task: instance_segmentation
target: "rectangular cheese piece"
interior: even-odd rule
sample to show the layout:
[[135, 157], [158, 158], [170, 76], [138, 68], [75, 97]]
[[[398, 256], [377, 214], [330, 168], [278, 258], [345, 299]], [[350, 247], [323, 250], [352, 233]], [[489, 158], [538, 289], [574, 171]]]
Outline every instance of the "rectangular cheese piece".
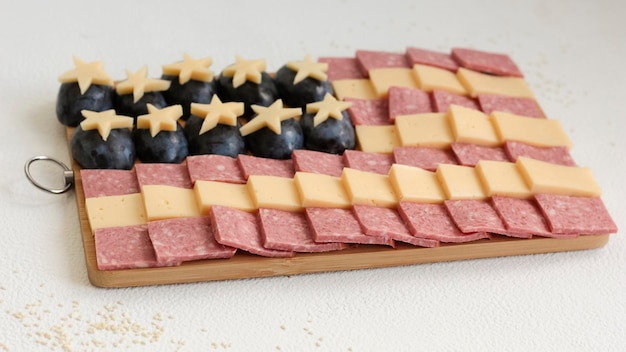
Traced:
[[386, 207], [395, 207], [397, 204], [397, 198], [392, 186], [387, 175], [385, 175], [348, 168], [344, 168], [341, 179], [350, 199], [353, 204]]
[[447, 115], [455, 141], [461, 143], [468, 143], [491, 147], [500, 145], [501, 143], [491, 122], [488, 115], [478, 110], [472, 109], [457, 105], [450, 105]]
[[479, 160], [475, 168], [482, 182], [484, 189], [488, 197], [499, 196], [503, 196], [526, 199], [532, 196], [530, 189], [523, 177], [520, 173], [515, 163], [501, 161]]
[[247, 182], [248, 190], [253, 202], [257, 208], [265, 208], [282, 210], [287, 211], [299, 211], [303, 210], [299, 195], [294, 180], [291, 178], [261, 175], [250, 175]]
[[419, 88], [425, 91], [430, 92], [437, 89], [461, 95], [468, 95], [467, 90], [454, 73], [448, 70], [432, 66], [416, 64], [413, 67], [413, 72]]
[[476, 170], [472, 167], [448, 164], [440, 164], [437, 169], [436, 174], [441, 184], [447, 199], [452, 200], [472, 199], [479, 200], [486, 199], [487, 195], [483, 189], [482, 184]]
[[376, 99], [377, 95], [370, 80], [368, 79], [345, 79], [341, 80], [336, 80], [331, 83], [335, 94], [338, 100], [343, 100], [346, 98], [369, 99]]
[[524, 178], [530, 189], [533, 194], [544, 193], [572, 196], [593, 197], [598, 197], [602, 194], [599, 186], [596, 182], [589, 168], [559, 165], [520, 156], [517, 160], [516, 164], [521, 174]]
[[418, 85], [414, 77], [412, 70], [409, 68], [391, 67], [393, 68], [385, 68], [371, 69], [369, 72], [369, 77], [375, 92], [379, 98], [384, 98], [388, 97], [389, 88], [393, 86], [397, 87], [414, 88], [418, 88]]
[[478, 72], [464, 68], [459, 68], [456, 75], [458, 79], [468, 92], [470, 96], [475, 98], [480, 94], [493, 94], [517, 97], [532, 98], [534, 99], [534, 95], [523, 78], [498, 76], [491, 75]]
[[396, 117], [395, 125], [397, 134], [399, 138], [399, 143], [403, 146], [418, 146], [436, 148], [448, 148], [454, 140], [450, 125], [445, 113], [422, 113], [424, 114], [401, 115]]
[[359, 125], [355, 127], [358, 149], [365, 152], [378, 153], [392, 153], [394, 148], [400, 146], [400, 142], [398, 138], [395, 126], [391, 125], [373, 126]]
[[140, 225], [148, 223], [144, 207], [142, 194], [138, 193], [120, 195], [89, 198], [85, 198], [85, 206], [92, 233], [97, 229], [101, 228]]
[[572, 144], [558, 120], [550, 119], [544, 119], [529, 117], [503, 112], [493, 112], [490, 117], [499, 138], [502, 142], [509, 141], [517, 141], [539, 147], [550, 147], [563, 146], [570, 149]]
[[352, 203], [342, 183], [341, 178], [323, 174], [304, 172], [296, 172], [294, 179], [300, 198], [303, 207], [314, 207], [347, 208], [351, 207]]
[[257, 209], [250, 195], [246, 184], [235, 184], [223, 182], [197, 180], [194, 187], [194, 191], [197, 199], [198, 205], [202, 214], [210, 214], [210, 210], [213, 205], [219, 205], [250, 212], [254, 211]]
[[417, 167], [395, 164], [391, 168], [389, 174], [389, 178], [395, 193], [400, 201], [404, 201], [426, 203], [442, 203], [446, 198], [443, 190], [435, 173]]
[[142, 190], [146, 215], [149, 221], [181, 217], [191, 217], [201, 215], [198, 206], [194, 192], [192, 189], [178, 187], [166, 185], [143, 185]]

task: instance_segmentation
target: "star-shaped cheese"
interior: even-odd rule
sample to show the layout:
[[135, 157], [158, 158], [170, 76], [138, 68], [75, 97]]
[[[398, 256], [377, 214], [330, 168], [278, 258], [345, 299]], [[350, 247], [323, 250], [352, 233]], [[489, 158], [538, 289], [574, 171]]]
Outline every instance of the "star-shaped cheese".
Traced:
[[341, 101], [338, 100], [328, 93], [326, 93], [323, 100], [318, 102], [310, 103], [306, 105], [306, 113], [317, 113], [314, 117], [313, 122], [314, 128], [320, 124], [325, 121], [330, 117], [340, 120], [343, 118], [342, 112], [351, 106], [353, 104], [351, 102]]
[[178, 76], [180, 85], [187, 83], [191, 79], [199, 81], [210, 82], [213, 78], [213, 72], [208, 69], [212, 64], [213, 62], [212, 58], [208, 57], [200, 59], [195, 59], [185, 53], [183, 61], [162, 66], [163, 73], [166, 75]]
[[218, 123], [231, 126], [237, 126], [237, 118], [244, 113], [244, 103], [240, 102], [233, 102], [223, 103], [216, 94], [214, 95], [210, 104], [191, 103], [191, 114], [200, 117], [204, 119], [202, 126], [199, 132], [200, 135], [214, 128]]
[[239, 87], [247, 81], [250, 81], [257, 84], [261, 83], [262, 77], [262, 72], [266, 70], [266, 60], [262, 59], [252, 60], [246, 60], [237, 55], [236, 59], [236, 63], [225, 68], [222, 73], [224, 76], [233, 77], [232, 83], [235, 88]]
[[92, 83], [93, 84], [112, 86], [114, 81], [112, 79], [104, 70], [102, 61], [96, 61], [88, 63], [85, 62], [76, 57], [73, 57], [75, 68], [64, 73], [59, 77], [59, 81], [63, 83], [78, 82], [81, 94], [84, 94]]
[[125, 128], [132, 128], [133, 124], [133, 118], [131, 117], [121, 115], [117, 115], [114, 109], [99, 112], [84, 110], [80, 111], [85, 118], [80, 124], [81, 128], [86, 131], [89, 130], [97, 129], [103, 140], [106, 141], [112, 129]]
[[161, 131], [176, 131], [177, 127], [177, 120], [183, 115], [182, 105], [174, 105], [159, 109], [151, 104], [147, 104], [148, 114], [137, 116], [137, 129], [150, 129], [151, 136], [154, 137]]
[[305, 59], [302, 61], [292, 61], [287, 63], [286, 66], [290, 69], [296, 72], [294, 79], [293, 84], [296, 84], [308, 77], [310, 77], [319, 81], [326, 81], [328, 77], [326, 73], [328, 69], [328, 63], [318, 63], [313, 61], [310, 55], [306, 55]]
[[257, 105], [252, 105], [252, 109], [257, 115], [247, 123], [240, 128], [240, 132], [243, 137], [254, 132], [264, 127], [267, 127], [277, 134], [281, 134], [281, 122], [287, 119], [295, 117], [301, 114], [301, 108], [284, 108], [282, 100], [278, 99], [273, 104], [268, 107]]
[[126, 69], [127, 79], [121, 82], [116, 85], [116, 90], [118, 94], [131, 94], [132, 92], [135, 104], [146, 92], [163, 91], [168, 89], [171, 83], [170, 81], [159, 79], [147, 78], [147, 67], [145, 66], [141, 68], [141, 69], [134, 73]]

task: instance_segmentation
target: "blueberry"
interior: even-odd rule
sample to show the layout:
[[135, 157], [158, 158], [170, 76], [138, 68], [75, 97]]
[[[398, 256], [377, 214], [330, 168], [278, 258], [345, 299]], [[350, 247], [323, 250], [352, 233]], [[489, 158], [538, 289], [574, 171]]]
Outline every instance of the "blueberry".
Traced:
[[128, 94], [114, 94], [114, 106], [117, 114], [128, 116], [135, 118], [138, 116], [148, 114], [147, 105], [149, 103], [160, 109], [165, 107], [168, 105], [161, 91], [145, 92], [142, 97], [135, 103], [134, 98], [132, 93]]
[[88, 110], [98, 112], [108, 110], [113, 108], [113, 88], [105, 85], [90, 85], [86, 92], [81, 95], [79, 86], [77, 82], [62, 83], [57, 96], [56, 107], [57, 120], [64, 125], [74, 127], [78, 125], [84, 118], [81, 113], [82, 110]]
[[326, 93], [334, 94], [331, 84], [327, 81], [320, 81], [316, 79], [308, 77], [296, 84], [292, 84], [297, 72], [289, 68], [285, 65], [276, 72], [275, 79], [275, 83], [279, 94], [286, 106], [304, 108], [309, 103], [323, 100]]
[[266, 72], [262, 72], [262, 81], [258, 84], [253, 82], [247, 81], [240, 86], [235, 88], [232, 83], [233, 77], [229, 77], [221, 75], [216, 82], [217, 94], [223, 102], [243, 102], [245, 105], [245, 111], [242, 117], [247, 118], [251, 117], [254, 113], [251, 108], [252, 105], [270, 106], [279, 96], [277, 89], [273, 80]]
[[133, 167], [136, 153], [131, 134], [130, 129], [112, 129], [106, 141], [103, 140], [98, 130], [84, 130], [79, 125], [75, 130], [70, 142], [70, 147], [73, 158], [82, 168], [89, 169], [124, 169], [128, 170]]
[[161, 131], [153, 137], [150, 133], [150, 129], [135, 129], [132, 134], [137, 156], [143, 163], [180, 163], [188, 156], [188, 143], [181, 126], [178, 123], [176, 131]]
[[341, 120], [330, 117], [325, 121], [321, 123], [317, 126], [313, 128], [313, 119], [316, 114], [307, 113], [302, 116], [300, 120], [304, 136], [304, 147], [307, 149], [329, 153], [338, 154], [342, 154], [347, 149], [354, 149], [356, 144], [355, 132], [347, 111], [343, 111]]
[[171, 82], [169, 89], [162, 92], [163, 95], [168, 105], [174, 105], [179, 104], [182, 106], [183, 110], [182, 120], [187, 120], [191, 114], [190, 113], [190, 107], [191, 103], [209, 104], [214, 93], [214, 86], [213, 82], [207, 82], [195, 80], [190, 80], [184, 84], [180, 85], [178, 76], [163, 75], [162, 78]]
[[281, 121], [281, 134], [277, 134], [268, 128], [264, 127], [246, 136], [245, 139], [248, 146], [253, 155], [263, 157], [277, 159], [289, 159], [294, 149], [302, 149], [304, 140], [301, 126], [297, 120], [292, 118]]
[[191, 114], [185, 125], [185, 134], [187, 137], [189, 145], [189, 155], [216, 154], [228, 156], [235, 158], [239, 154], [246, 154], [246, 148], [244, 140], [239, 131], [240, 125], [232, 126], [222, 124], [218, 124], [212, 129], [202, 134], [199, 134], [204, 119]]

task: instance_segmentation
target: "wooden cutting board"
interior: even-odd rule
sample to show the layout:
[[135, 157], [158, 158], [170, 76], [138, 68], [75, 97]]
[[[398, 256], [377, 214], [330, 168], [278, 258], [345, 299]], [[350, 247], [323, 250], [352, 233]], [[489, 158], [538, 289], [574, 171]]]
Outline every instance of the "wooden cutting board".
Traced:
[[[458, 244], [444, 244], [435, 248], [422, 248], [398, 242], [396, 248], [384, 246], [362, 245], [355, 248], [338, 251], [321, 253], [299, 253], [291, 258], [272, 258], [262, 257], [239, 251], [230, 259], [217, 259], [186, 262], [179, 266], [171, 267], [113, 270], [106, 271], [98, 270], [95, 251], [95, 244], [86, 212], [84, 192], [80, 175], [80, 166], [72, 160], [72, 167], [75, 178], [75, 193], [81, 229], [88, 278], [94, 286], [109, 288], [183, 283], [264, 277], [387, 267], [460, 260], [592, 249], [604, 246], [609, 241], [609, 235], [591, 236], [581, 236], [570, 239], [558, 239], [537, 237], [530, 239], [518, 239], [495, 235], [490, 239]], [[67, 133], [68, 145], [73, 130], [68, 127]]]

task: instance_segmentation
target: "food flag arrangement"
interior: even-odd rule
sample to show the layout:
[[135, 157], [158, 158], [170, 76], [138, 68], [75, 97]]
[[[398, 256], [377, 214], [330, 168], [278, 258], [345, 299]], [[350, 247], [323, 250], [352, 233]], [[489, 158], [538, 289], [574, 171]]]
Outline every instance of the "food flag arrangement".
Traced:
[[576, 164], [568, 151], [573, 145], [557, 120], [546, 117], [516, 64], [507, 55], [457, 47], [446, 53], [410, 47], [404, 53], [358, 50], [353, 57], [328, 57], [288, 62], [273, 74], [266, 73], [266, 60], [247, 60], [240, 57], [217, 76], [210, 71], [211, 58], [195, 59], [185, 54], [183, 61], [163, 66], [162, 78], [148, 78], [146, 67], [127, 74], [127, 79], [114, 83], [99, 62], [86, 63], [75, 57], [75, 68], [59, 76], [62, 83], [57, 100], [57, 117], [68, 129], [68, 140], [81, 185], [77, 198], [84, 211], [83, 238], [90, 241], [98, 271], [125, 272], [146, 268], [181, 268], [190, 263], [227, 263], [238, 256], [251, 255], [262, 265], [264, 258], [286, 258], [286, 263], [308, 253], [358, 253], [360, 248], [393, 251], [408, 247], [429, 248], [459, 246], [508, 238], [521, 246], [539, 238], [555, 238], [565, 242], [583, 236], [609, 235], [618, 231], [601, 199], [601, 190], [589, 169]]

